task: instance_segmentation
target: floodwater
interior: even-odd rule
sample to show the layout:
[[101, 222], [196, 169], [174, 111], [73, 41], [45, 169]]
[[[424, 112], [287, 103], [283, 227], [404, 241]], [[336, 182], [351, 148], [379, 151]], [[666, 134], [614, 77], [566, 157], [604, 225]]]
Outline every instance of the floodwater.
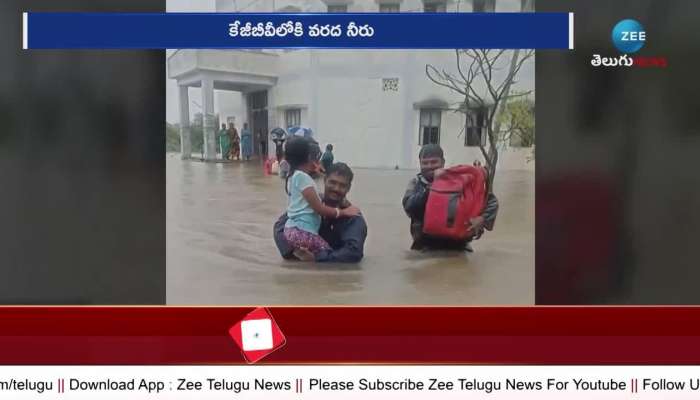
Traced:
[[534, 171], [501, 171], [495, 181], [495, 192], [501, 204], [495, 229], [471, 244], [476, 252], [415, 252], [410, 250], [409, 222], [402, 209], [401, 200], [406, 184], [416, 171], [406, 170], [355, 169], [355, 178], [349, 196], [351, 202], [361, 208], [369, 227], [363, 262], [354, 265], [322, 264], [283, 261], [272, 240], [272, 225], [285, 208], [286, 200], [281, 180], [276, 176], [265, 176], [259, 162], [208, 163], [180, 160], [179, 154], [167, 154], [167, 304], [192, 305], [366, 304], [371, 305], [434, 304], [457, 305], [534, 304]]

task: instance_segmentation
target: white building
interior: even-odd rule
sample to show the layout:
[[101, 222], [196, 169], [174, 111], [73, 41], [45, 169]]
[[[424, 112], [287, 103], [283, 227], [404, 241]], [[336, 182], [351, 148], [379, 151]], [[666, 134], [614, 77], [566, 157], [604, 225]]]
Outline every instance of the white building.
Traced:
[[[466, 134], [460, 133], [464, 124], [464, 115], [447, 109], [462, 100], [460, 95], [430, 81], [425, 74], [426, 63], [456, 73], [456, 53], [451, 50], [176, 50], [168, 56], [168, 75], [179, 87], [179, 114], [183, 137], [187, 137], [190, 116], [196, 112], [212, 115], [219, 114], [221, 122], [235, 119], [238, 130], [247, 121], [255, 135], [255, 154], [260, 152], [260, 140], [269, 143], [268, 133], [272, 128], [299, 125], [310, 127], [321, 146], [332, 142], [336, 159], [355, 167], [416, 168], [419, 145], [428, 142], [439, 142], [445, 151], [448, 163], [469, 163], [482, 157], [478, 147], [469, 145]], [[290, 0], [168, 0], [168, 11], [273, 12], [424, 12], [520, 11], [522, 6], [531, 9], [531, 0]], [[512, 148], [501, 151], [500, 169], [533, 168], [525, 160], [531, 149]], [[511, 90], [534, 90], [534, 63], [531, 59], [521, 71], [518, 84]], [[212, 117], [205, 122], [205, 159], [216, 158]], [[183, 158], [191, 151], [183, 145]], [[168, 101], [174, 101], [178, 96], [170, 96]]]

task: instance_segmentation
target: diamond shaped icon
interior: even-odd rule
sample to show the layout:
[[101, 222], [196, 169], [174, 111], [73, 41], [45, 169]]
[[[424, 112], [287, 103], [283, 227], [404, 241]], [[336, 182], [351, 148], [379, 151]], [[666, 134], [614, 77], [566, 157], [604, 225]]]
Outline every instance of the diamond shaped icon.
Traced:
[[248, 314], [240, 321], [230, 328], [229, 333], [241, 350], [244, 357], [247, 362], [252, 363], [256, 362], [281, 347], [286, 343], [286, 339], [267, 308], [257, 308]]

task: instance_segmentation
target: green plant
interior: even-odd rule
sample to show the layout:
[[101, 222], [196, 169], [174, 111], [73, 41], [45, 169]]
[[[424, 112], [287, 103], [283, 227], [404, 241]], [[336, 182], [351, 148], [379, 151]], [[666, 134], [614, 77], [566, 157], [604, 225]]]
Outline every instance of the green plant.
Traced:
[[499, 122], [501, 129], [499, 133], [499, 140], [503, 143], [515, 147], [530, 147], [534, 145], [535, 141], [535, 101], [529, 97], [520, 97], [507, 102], [502, 113], [498, 115]]
[[171, 124], [166, 122], [166, 152], [180, 152], [181, 150], [180, 138], [179, 125], [177, 124]]

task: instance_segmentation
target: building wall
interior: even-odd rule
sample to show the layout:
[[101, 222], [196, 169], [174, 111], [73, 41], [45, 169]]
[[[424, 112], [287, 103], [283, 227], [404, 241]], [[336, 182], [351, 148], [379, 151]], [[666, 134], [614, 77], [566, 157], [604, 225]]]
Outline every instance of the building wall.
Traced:
[[[301, 124], [314, 130], [316, 139], [324, 146], [329, 143], [334, 144], [336, 158], [357, 167], [414, 168], [418, 165], [417, 155], [420, 147], [420, 110], [415, 104], [436, 101], [446, 104], [454, 104], [463, 100], [459, 94], [430, 82], [425, 75], [425, 67], [428, 63], [449, 71], [455, 69], [455, 52], [447, 50], [423, 51], [389, 50], [347, 51], [343, 50], [300, 50], [282, 54], [277, 84], [269, 89], [270, 128], [285, 127], [285, 109], [301, 108]], [[444, 109], [441, 114], [441, 141], [448, 163], [470, 163], [483, 158], [478, 148], [465, 146], [463, 114]], [[239, 129], [246, 120], [241, 93], [217, 91], [216, 110], [225, 121], [228, 115], [236, 115], [236, 123]], [[512, 148], [502, 151], [500, 161], [501, 169], [515, 169], [532, 168], [535, 164], [525, 162], [532, 150]], [[385, 91], [382, 84], [385, 78], [398, 79], [398, 91]]]
[[[415, 104], [435, 102], [453, 104], [462, 101], [461, 95], [428, 80], [425, 73], [426, 63], [457, 74], [455, 52], [451, 50], [364, 50], [360, 51], [338, 50], [279, 50], [280, 62], [277, 84], [269, 89], [269, 128], [285, 127], [284, 110], [291, 108], [301, 108], [301, 124], [312, 128], [321, 145], [334, 144], [336, 158], [357, 167], [404, 168], [416, 168], [418, 164], [420, 110]], [[462, 129], [464, 122], [462, 114], [443, 109], [441, 119], [441, 142], [448, 164], [469, 163], [483, 158], [478, 147], [466, 147]], [[219, 0], [213, 3], [217, 11], [242, 11], [249, 12], [270, 11], [293, 8], [304, 12], [326, 12], [327, 4], [320, 0], [239, 0], [235, 1]], [[217, 95], [216, 110], [225, 122], [227, 116], [234, 115], [239, 129], [246, 120], [244, 102], [240, 93], [220, 91]], [[499, 170], [534, 168], [534, 162], [527, 162], [531, 149], [510, 148], [500, 151]], [[512, 90], [534, 90], [534, 58], [522, 69], [519, 83]], [[348, 3], [350, 12], [370, 12], [378, 10], [380, 0], [355, 0]], [[472, 12], [472, 0], [449, 0], [446, 11]], [[520, 11], [521, 0], [496, 0], [496, 11]], [[422, 12], [423, 0], [402, 0], [401, 12]], [[399, 78], [398, 91], [383, 91], [382, 82], [384, 78]], [[330, 4], [343, 4], [344, 0], [325, 0]]]
[[[309, 59], [308, 64], [299, 64], [304, 74], [295, 69], [287, 75], [285, 70], [281, 72], [278, 85], [273, 89], [278, 107], [287, 107], [295, 104], [302, 105], [302, 124], [313, 129], [317, 140], [324, 146], [329, 143], [334, 144], [336, 158], [360, 167], [403, 168], [414, 168], [418, 165], [420, 109], [415, 107], [415, 103], [437, 100], [449, 104], [461, 101], [461, 96], [448, 89], [434, 84], [425, 77], [425, 64], [429, 63], [448, 70], [454, 69], [456, 54], [452, 51], [388, 51], [370, 50], [366, 51], [316, 50], [282, 56]], [[470, 163], [476, 160], [484, 161], [480, 151], [477, 147], [466, 147], [463, 133], [464, 119], [462, 114], [443, 109], [441, 117], [441, 143], [449, 163]], [[501, 151], [501, 169], [533, 168], [534, 164], [525, 162], [531, 150], [514, 148]], [[383, 91], [382, 78], [399, 78], [398, 91]], [[278, 126], [284, 126], [284, 114], [280, 113]], [[284, 59], [281, 65], [287, 65]]]

